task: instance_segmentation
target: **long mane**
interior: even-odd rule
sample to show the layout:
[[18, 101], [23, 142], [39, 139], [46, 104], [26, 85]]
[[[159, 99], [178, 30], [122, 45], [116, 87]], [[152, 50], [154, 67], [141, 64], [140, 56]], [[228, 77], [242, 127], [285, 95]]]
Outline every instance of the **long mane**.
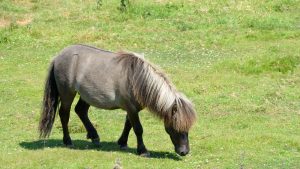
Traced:
[[[132, 88], [133, 93], [135, 98], [141, 106], [146, 107], [155, 115], [164, 120], [166, 124], [171, 125], [175, 130], [180, 131], [188, 131], [194, 122], [196, 118], [196, 114], [193, 105], [183, 94], [179, 93], [164, 73], [152, 64], [144, 59], [144, 57], [139, 55], [135, 53], [123, 52], [119, 52], [117, 57], [118, 61], [122, 63], [127, 70], [127, 74], [129, 83]], [[177, 110], [175, 114], [174, 112], [173, 114], [174, 104]]]

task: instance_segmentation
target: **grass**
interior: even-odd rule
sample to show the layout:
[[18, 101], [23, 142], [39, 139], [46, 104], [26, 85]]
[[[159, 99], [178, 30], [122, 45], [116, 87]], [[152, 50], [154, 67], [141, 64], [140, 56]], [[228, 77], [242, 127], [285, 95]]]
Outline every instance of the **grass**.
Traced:
[[[299, 0], [289, 0], [261, 1], [256, 0], [240, 1], [202, 1], [164, 0], [152, 1], [132, 0], [129, 7], [123, 11], [119, 10], [120, 0], [107, 1], [103, 0], [101, 6], [97, 5], [97, 1], [60, 0], [52, 1], [24, 0], [18, 1], [0, 0], [0, 114], [0, 160], [1, 168], [112, 168], [117, 162], [124, 168], [300, 168], [300, 57]], [[107, 111], [91, 108], [90, 112], [91, 119], [101, 136], [102, 148], [93, 147], [85, 138], [86, 133], [75, 113], [71, 111], [70, 131], [75, 145], [74, 149], [65, 148], [62, 144], [62, 131], [57, 117], [50, 139], [45, 142], [39, 140], [37, 131], [43, 87], [49, 62], [62, 48], [75, 43], [90, 44], [101, 48], [115, 51], [123, 49], [144, 53], [147, 59], [164, 69], [178, 89], [186, 94], [195, 104], [199, 119], [190, 132], [191, 153], [185, 157], [180, 157], [175, 154], [172, 143], [165, 132], [162, 123], [145, 110], [141, 114], [141, 120], [144, 127], [144, 136], [145, 144], [151, 152], [153, 158], [141, 158], [135, 154], [136, 142], [134, 134], [130, 134], [128, 151], [120, 151], [116, 143], [122, 129], [125, 115], [121, 110]]]

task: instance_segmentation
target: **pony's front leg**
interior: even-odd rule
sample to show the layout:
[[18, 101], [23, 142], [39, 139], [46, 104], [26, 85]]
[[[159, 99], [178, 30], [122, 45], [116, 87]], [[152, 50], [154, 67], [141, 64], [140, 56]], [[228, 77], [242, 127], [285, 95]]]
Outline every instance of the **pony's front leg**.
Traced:
[[143, 133], [143, 129], [139, 119], [138, 112], [128, 112], [128, 117], [133, 128], [136, 136], [137, 138], [137, 153], [141, 156], [145, 157], [149, 157], [150, 155], [150, 154], [147, 150], [144, 144], [142, 135]]
[[126, 118], [123, 131], [118, 141], [118, 145], [120, 146], [120, 149], [126, 149], [128, 148], [127, 143], [129, 134], [132, 127], [132, 126], [129, 120], [128, 116], [127, 114]]

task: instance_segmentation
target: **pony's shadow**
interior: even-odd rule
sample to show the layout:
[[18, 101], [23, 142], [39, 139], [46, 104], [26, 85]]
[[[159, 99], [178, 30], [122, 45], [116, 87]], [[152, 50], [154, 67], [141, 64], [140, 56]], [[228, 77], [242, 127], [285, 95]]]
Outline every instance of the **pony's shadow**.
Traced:
[[[101, 141], [100, 146], [96, 146], [91, 143], [91, 142], [83, 140], [74, 140], [72, 141], [74, 146], [69, 149], [82, 150], [86, 150], [91, 149], [99, 151], [108, 151], [106, 152], [116, 151], [124, 153], [129, 153], [136, 154], [136, 149], [134, 148], [129, 147], [125, 150], [121, 150], [116, 142], [111, 142]], [[47, 140], [40, 140], [27, 142], [25, 141], [19, 143], [20, 146], [26, 149], [33, 150], [35, 150], [47, 148], [59, 148], [59, 147], [63, 148], [67, 148], [62, 142], [62, 140], [56, 139], [49, 139]], [[150, 158], [165, 158], [172, 159], [178, 161], [182, 159], [179, 156], [174, 153], [165, 152], [157, 151], [149, 151], [150, 153]]]

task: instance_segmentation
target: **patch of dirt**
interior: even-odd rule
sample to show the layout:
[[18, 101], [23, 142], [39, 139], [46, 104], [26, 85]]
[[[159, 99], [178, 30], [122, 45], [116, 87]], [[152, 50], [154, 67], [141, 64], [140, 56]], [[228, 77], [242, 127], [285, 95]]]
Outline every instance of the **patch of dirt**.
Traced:
[[25, 26], [31, 23], [33, 19], [32, 20], [32, 16], [28, 15], [28, 16], [23, 17], [25, 18], [19, 19], [17, 20], [16, 23], [21, 26]]
[[0, 28], [3, 28], [9, 26], [11, 22], [9, 20], [2, 18], [0, 18]]
[[163, 4], [171, 2], [168, 0], [155, 0], [156, 3], [163, 3]]
[[[20, 18], [15, 21], [16, 24], [20, 26], [25, 26], [29, 24], [33, 21], [33, 19], [31, 15], [25, 15], [24, 17]], [[0, 28], [4, 28], [9, 26], [13, 23], [15, 22], [11, 21], [13, 20], [8, 18], [0, 18]]]
[[16, 6], [20, 6], [30, 8], [34, 5], [35, 2], [34, 2], [27, 0], [12, 0], [12, 4], [13, 2]]

